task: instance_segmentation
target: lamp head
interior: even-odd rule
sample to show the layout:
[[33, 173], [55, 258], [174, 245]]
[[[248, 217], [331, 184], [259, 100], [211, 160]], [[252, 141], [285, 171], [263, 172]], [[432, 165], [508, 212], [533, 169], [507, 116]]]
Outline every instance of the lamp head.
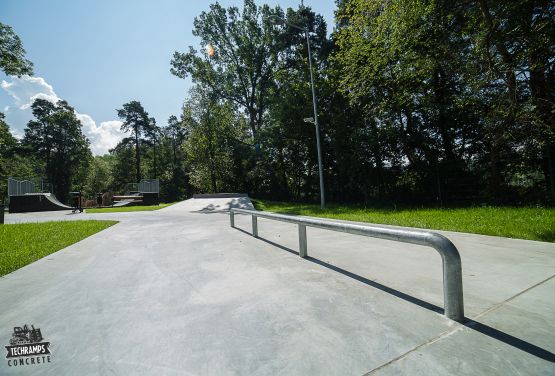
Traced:
[[277, 25], [281, 25], [285, 23], [285, 20], [280, 17], [276, 15], [272, 15], [268, 17], [267, 16], [267, 20], [272, 24]]
[[312, 117], [307, 117], [309, 118], [305, 118], [302, 120], [306, 123], [314, 123], [314, 118]]

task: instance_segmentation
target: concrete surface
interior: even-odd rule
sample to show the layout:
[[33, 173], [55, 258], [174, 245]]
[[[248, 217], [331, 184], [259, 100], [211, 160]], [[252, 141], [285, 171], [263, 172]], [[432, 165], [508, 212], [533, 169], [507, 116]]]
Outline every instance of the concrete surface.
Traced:
[[441, 232], [452, 240], [461, 253], [467, 322], [464, 326], [442, 317], [441, 261], [435, 249], [308, 228], [308, 259], [298, 258], [296, 225], [258, 219], [259, 238], [250, 237], [250, 216], [236, 215], [236, 229], [231, 229], [225, 210], [231, 206], [250, 208], [248, 197], [227, 199], [192, 199], [155, 212], [67, 215], [62, 212], [6, 216], [6, 222], [114, 218], [122, 222], [0, 279], [0, 341], [7, 345], [14, 326], [33, 324], [41, 329], [52, 350], [52, 363], [8, 368], [6, 359], [0, 360], [0, 375], [86, 375], [91, 374], [142, 375], [363, 375], [555, 375], [555, 300], [555, 244], [449, 232]]

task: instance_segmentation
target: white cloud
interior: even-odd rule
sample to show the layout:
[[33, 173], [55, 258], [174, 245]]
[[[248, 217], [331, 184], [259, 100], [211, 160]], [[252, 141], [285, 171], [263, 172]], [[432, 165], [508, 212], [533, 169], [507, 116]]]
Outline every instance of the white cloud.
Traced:
[[14, 100], [17, 107], [22, 110], [28, 109], [36, 98], [46, 99], [54, 103], [60, 99], [54, 91], [52, 86], [49, 84], [41, 77], [21, 76], [23, 77], [9, 77], [13, 80], [10, 83], [4, 80], [0, 83], [0, 87], [6, 91]]
[[10, 131], [15, 138], [19, 140], [21, 140], [24, 136], [24, 132], [19, 130], [10, 128]]
[[52, 103], [57, 103], [60, 99], [56, 94], [51, 95], [44, 93], [37, 93], [29, 98], [29, 102], [24, 104], [20, 106], [19, 107], [20, 110], [24, 110], [30, 108], [33, 102], [37, 99], [41, 99], [46, 100]]
[[117, 120], [114, 120], [102, 122], [97, 127], [96, 123], [89, 115], [76, 113], [76, 115], [83, 125], [83, 130], [91, 142], [91, 146], [93, 154], [98, 155], [102, 155], [108, 153], [108, 150], [114, 148], [117, 144], [124, 136], [120, 129], [122, 122]]
[[[23, 76], [21, 77], [10, 77], [11, 83], [4, 80], [0, 81], [0, 86], [14, 101], [15, 107], [7, 106], [3, 109], [6, 114], [6, 119], [11, 128], [12, 133], [17, 137], [21, 138], [26, 122], [32, 118], [30, 107], [36, 98], [45, 99], [55, 104], [60, 99], [53, 89], [52, 85], [48, 84], [44, 78], [40, 77]], [[125, 136], [120, 130], [122, 122], [117, 120], [104, 121], [97, 125], [93, 118], [87, 114], [81, 114], [76, 111], [76, 115], [83, 125], [83, 132], [90, 139], [92, 152], [96, 155], [102, 155], [107, 153], [109, 149], [113, 148]]]

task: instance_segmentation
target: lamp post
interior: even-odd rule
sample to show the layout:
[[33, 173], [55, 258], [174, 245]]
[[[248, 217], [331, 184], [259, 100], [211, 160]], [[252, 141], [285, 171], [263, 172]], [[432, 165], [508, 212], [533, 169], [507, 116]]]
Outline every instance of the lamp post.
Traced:
[[318, 121], [317, 108], [314, 80], [313, 76], [312, 59], [309, 35], [308, 29], [288, 22], [276, 15], [271, 15], [267, 19], [270, 23], [278, 25], [280, 24], [285, 25], [304, 31], [307, 43], [308, 57], [310, 71], [310, 75], [312, 94], [313, 104], [314, 118], [305, 118], [303, 121], [313, 123], [315, 126], [317, 149], [319, 176], [319, 181], [321, 204], [321, 209], [324, 209], [325, 205], [324, 182], [321, 150], [320, 133]]

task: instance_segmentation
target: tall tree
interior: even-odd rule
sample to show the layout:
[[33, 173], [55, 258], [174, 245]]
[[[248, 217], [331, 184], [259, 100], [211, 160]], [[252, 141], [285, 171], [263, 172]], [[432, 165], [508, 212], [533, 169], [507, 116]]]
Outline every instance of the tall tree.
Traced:
[[151, 147], [152, 155], [153, 153], [152, 164], [152, 171], [151, 175], [154, 179], [158, 178], [157, 154], [158, 152], [157, 147], [158, 149], [161, 133], [161, 129], [156, 124], [155, 118], [151, 117], [149, 120], [149, 124], [145, 131], [146, 140]]
[[263, 122], [263, 116], [267, 108], [272, 77], [277, 64], [283, 38], [282, 34], [264, 19], [273, 14], [284, 15], [279, 7], [271, 9], [268, 5], [257, 6], [253, 0], [245, 0], [242, 11], [235, 7], [224, 8], [218, 3], [210, 5], [210, 11], [201, 13], [194, 21], [193, 35], [199, 37], [203, 46], [210, 46], [204, 54], [198, 52], [192, 46], [187, 53], [175, 52], [172, 61], [171, 73], [182, 78], [191, 77], [195, 83], [210, 89], [221, 100], [228, 100], [243, 110], [247, 116], [252, 139], [258, 144], [257, 134]]
[[188, 162], [185, 157], [182, 146], [188, 135], [187, 130], [183, 125], [183, 121], [179, 120], [175, 115], [169, 117], [167, 126], [161, 128], [158, 151], [159, 161], [158, 165], [160, 182], [161, 198], [167, 201], [174, 201], [185, 198], [187, 194], [191, 192], [191, 188], [188, 181]]
[[76, 116], [74, 109], [66, 101], [59, 101], [55, 104], [42, 99], [36, 99], [31, 106], [36, 120], [30, 120], [26, 128], [22, 144], [28, 154], [35, 157], [44, 163], [44, 171], [58, 198], [63, 201], [67, 200], [69, 192], [76, 183], [78, 188], [83, 185], [84, 181], [78, 182], [74, 179], [79, 175], [83, 175], [92, 157], [89, 140], [83, 135], [81, 123]]
[[489, 114], [492, 132], [492, 170], [497, 173], [497, 181], [501, 180], [500, 174], [509, 170], [502, 163], [503, 151], [515, 153], [510, 144], [519, 144], [520, 151], [528, 150], [536, 144], [540, 144], [541, 166], [550, 189], [551, 199], [555, 204], [555, 62], [553, 57], [555, 49], [555, 8], [550, 0], [532, 0], [499, 2], [488, 0], [475, 0], [469, 14], [469, 24], [473, 31], [469, 33], [475, 43], [477, 55], [481, 61], [481, 67], [487, 74], [480, 77], [480, 89], [490, 91], [493, 86], [496, 92], [492, 94], [491, 107], [498, 110]]
[[6, 75], [17, 75], [15, 76], [29, 75], [33, 75], [33, 64], [25, 56], [26, 52], [19, 37], [10, 26], [0, 23], [0, 69], [3, 70]]
[[7, 194], [6, 180], [9, 176], [7, 175], [11, 172], [8, 169], [8, 161], [13, 158], [15, 149], [17, 145], [17, 140], [13, 136], [10, 131], [8, 125], [4, 120], [5, 117], [3, 113], [0, 112], [0, 205], [3, 205], [4, 198]]
[[171, 115], [168, 120], [168, 125], [164, 129], [164, 135], [171, 140], [172, 160], [172, 164], [173, 168], [176, 168], [179, 162], [181, 156], [179, 153], [180, 146], [188, 135], [187, 131], [184, 127], [182, 121], [181, 123], [175, 115]]
[[[395, 152], [392, 160], [375, 161], [380, 165], [389, 164], [399, 167], [405, 176], [401, 180], [408, 184], [407, 188], [412, 191], [419, 190], [423, 197], [433, 191], [435, 199], [442, 203], [446, 198], [459, 196], [460, 178], [465, 167], [462, 162], [470, 144], [479, 142], [480, 123], [474, 113], [479, 110], [479, 99], [470, 91], [468, 80], [473, 62], [467, 52], [471, 45], [464, 33], [466, 5], [442, 0], [401, 0], [389, 2], [352, 0], [346, 2], [337, 14], [340, 26], [334, 37], [338, 46], [333, 61], [339, 72], [340, 87], [353, 104], [362, 110], [364, 123], [371, 126], [370, 131], [375, 134], [374, 141], [389, 139], [394, 142], [386, 147]], [[398, 134], [394, 139], [385, 136], [391, 132]], [[383, 159], [384, 153], [373, 153]]]
[[0, 204], [3, 204], [4, 198], [7, 197], [7, 180], [9, 177], [22, 178], [34, 180], [42, 176], [42, 164], [33, 156], [26, 155], [22, 151], [19, 141], [11, 134], [9, 127], [5, 120], [4, 114], [0, 112]]
[[[246, 0], [242, 9], [222, 7], [216, 3], [196, 18], [194, 31], [207, 51], [176, 52], [172, 61], [172, 73], [180, 77], [191, 77], [197, 89], [204, 93], [204, 100], [189, 98], [182, 122], [190, 133], [185, 142], [185, 155], [196, 189], [221, 190], [227, 180], [251, 193], [277, 198], [314, 199], [318, 191], [316, 151], [313, 130], [302, 121], [312, 113], [305, 38], [304, 32], [286, 25], [278, 26], [266, 24], [263, 17], [275, 14], [308, 29], [317, 68], [316, 81], [328, 196], [337, 200], [389, 200], [453, 202], [515, 201], [546, 202], [549, 183], [553, 178], [553, 70], [554, 7], [546, 0], [476, 0], [465, 2], [442, 0], [337, 0], [336, 29], [329, 40], [323, 19], [304, 6], [285, 12], [278, 8], [256, 7], [253, 1]], [[232, 168], [228, 175], [210, 172], [210, 164]], [[230, 121], [228, 125], [212, 121], [210, 115], [219, 112]], [[215, 137], [212, 128], [226, 133]]]
[[133, 142], [135, 147], [135, 163], [136, 181], [138, 182], [142, 179], [141, 170], [141, 144], [143, 137], [151, 128], [151, 121], [147, 113], [139, 101], [131, 101], [123, 105], [123, 108], [117, 110], [118, 116], [123, 122], [121, 129], [122, 131], [131, 133]]
[[[291, 194], [297, 199], [309, 199], [319, 194], [316, 142], [314, 129], [302, 120], [313, 115], [313, 105], [306, 36], [304, 31], [287, 25], [275, 26], [282, 37], [282, 50], [279, 63], [274, 75], [274, 84], [271, 88], [271, 99], [269, 105], [268, 121], [262, 142], [267, 153], [264, 160], [268, 165], [265, 171], [269, 172], [264, 180], [268, 185], [265, 189], [272, 192], [273, 197], [286, 198]], [[327, 35], [327, 28], [323, 17], [316, 14], [308, 7], [301, 6], [296, 10], [289, 8], [286, 13], [287, 22], [306, 28], [309, 32], [320, 121], [323, 150], [324, 165], [328, 167], [327, 160], [329, 156], [328, 135], [332, 125], [325, 120], [325, 114], [329, 112], [327, 92], [324, 88], [326, 75], [325, 70], [330, 44]]]
[[113, 177], [111, 173], [114, 168], [115, 158], [111, 155], [106, 155], [100, 156], [96, 155], [92, 160], [87, 172], [87, 175], [85, 181], [84, 194], [88, 197], [95, 197], [99, 193], [103, 193], [113, 189]]
[[13, 153], [17, 145], [17, 140], [11, 133], [8, 125], [5, 121], [5, 117], [4, 113], [0, 112], [0, 158], [5, 158], [9, 156]]
[[111, 167], [111, 178], [112, 184], [110, 188], [114, 191], [123, 193], [127, 187], [128, 184], [136, 179], [135, 171], [129, 166], [133, 166], [135, 159], [134, 143], [132, 138], [125, 138], [112, 149], [110, 151], [110, 156], [113, 157], [113, 164]]
[[[32, 145], [34, 154], [40, 158], [44, 163], [46, 171], [51, 171], [52, 157], [54, 145], [54, 139], [56, 130], [60, 128], [53, 122], [52, 116], [58, 111], [63, 110], [55, 104], [47, 100], [38, 98], [33, 103], [31, 107], [35, 120], [29, 121], [25, 132], [24, 145], [28, 146]], [[61, 103], [62, 107], [65, 104]]]
[[197, 86], [191, 90], [191, 97], [184, 105], [183, 122], [188, 129], [189, 134], [183, 146], [187, 157], [191, 165], [190, 179], [192, 185], [205, 192], [218, 192], [234, 188], [235, 177], [233, 173], [233, 152], [234, 144], [240, 136], [240, 129], [236, 125], [237, 121], [234, 117], [232, 104], [216, 100], [213, 95]]

